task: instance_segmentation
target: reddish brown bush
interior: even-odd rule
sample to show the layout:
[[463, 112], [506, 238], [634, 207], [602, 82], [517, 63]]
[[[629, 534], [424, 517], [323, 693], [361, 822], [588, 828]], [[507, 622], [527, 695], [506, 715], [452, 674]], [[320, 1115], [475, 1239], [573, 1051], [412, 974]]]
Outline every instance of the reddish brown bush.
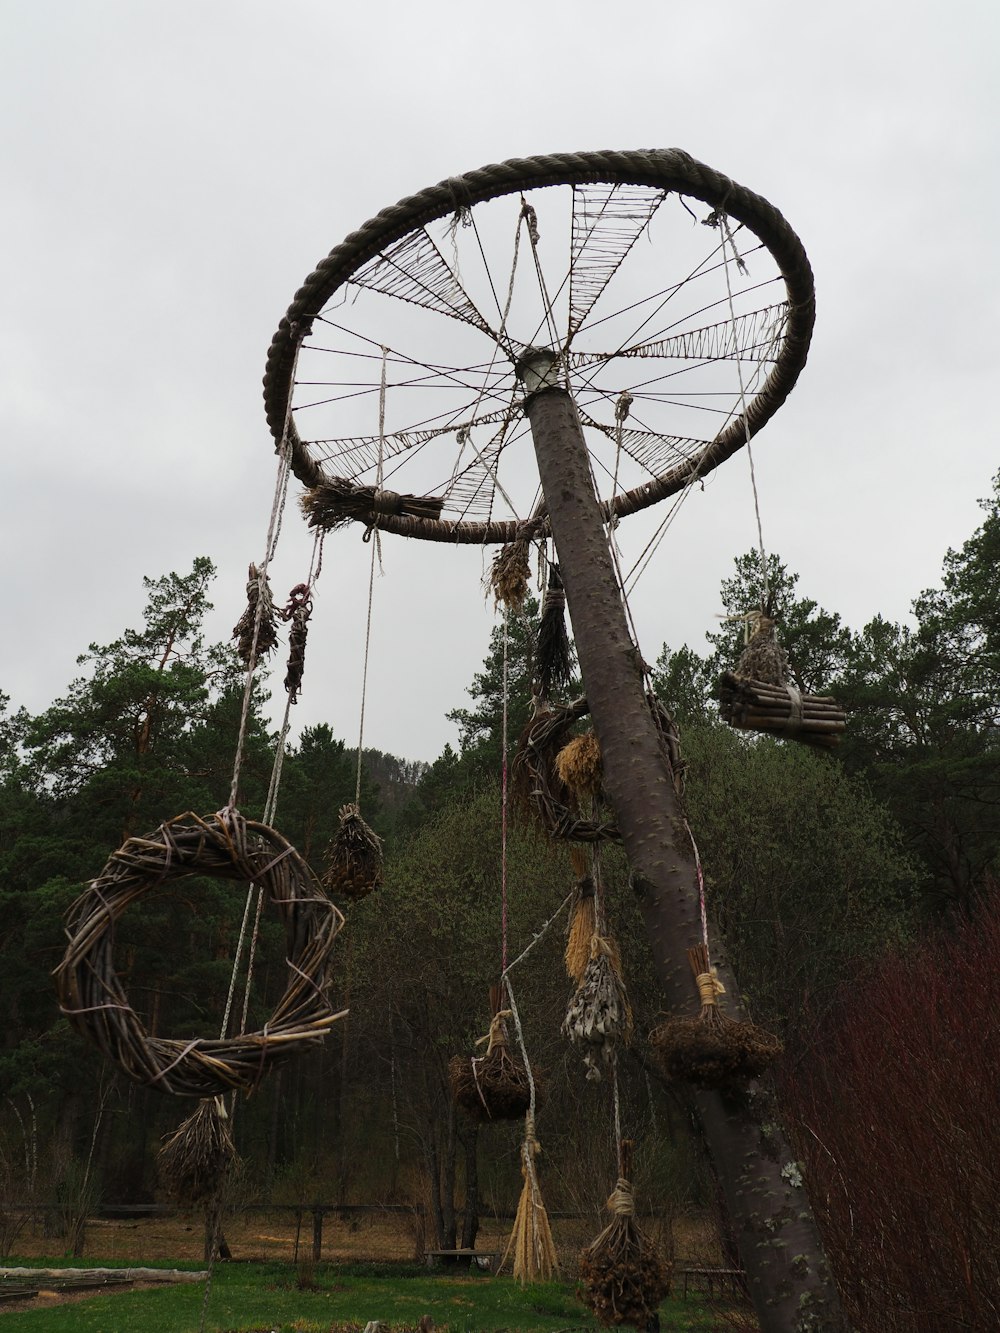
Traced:
[[889, 956], [826, 1024], [809, 1058], [782, 1075], [782, 1094], [808, 1171], [830, 1258], [853, 1322], [864, 1333], [945, 1333], [954, 1330], [994, 1333], [1000, 1326], [1000, 907], [999, 898], [953, 934], [931, 938], [904, 956]]

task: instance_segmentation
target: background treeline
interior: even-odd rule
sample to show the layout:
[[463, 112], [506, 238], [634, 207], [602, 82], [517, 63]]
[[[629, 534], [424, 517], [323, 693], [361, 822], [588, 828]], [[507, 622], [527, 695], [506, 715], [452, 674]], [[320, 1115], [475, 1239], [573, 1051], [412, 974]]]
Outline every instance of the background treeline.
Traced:
[[[946, 558], [940, 585], [917, 596], [907, 626], [878, 617], [857, 633], [799, 591], [797, 576], [772, 555], [766, 575], [783, 642], [802, 688], [835, 693], [850, 709], [849, 734], [833, 755], [730, 731], [717, 721], [713, 683], [740, 655], [744, 613], [761, 603], [760, 555], [740, 556], [721, 596], [729, 620], [708, 637], [709, 652], [663, 646], [653, 684], [682, 725], [689, 816], [705, 864], [710, 904], [756, 1019], [786, 1035], [789, 1052], [778, 1083], [814, 1174], [845, 1294], [860, 1328], [873, 1304], [899, 1312], [898, 1328], [952, 1328], [947, 1310], [922, 1324], [907, 1272], [923, 1272], [913, 1225], [892, 1223], [925, 1170], [906, 1146], [925, 1141], [931, 1114], [945, 1127], [932, 1138], [940, 1181], [977, 1178], [983, 1190], [955, 1189], [947, 1206], [925, 1201], [928, 1236], [951, 1235], [956, 1329], [998, 1325], [997, 1224], [984, 1216], [999, 1184], [1000, 1134], [982, 1108], [997, 1100], [972, 1077], [1000, 973], [1000, 764], [1000, 476], [975, 534]], [[49, 975], [63, 952], [62, 914], [120, 841], [184, 810], [214, 811], [228, 799], [244, 676], [233, 645], [207, 643], [202, 632], [214, 570], [199, 558], [188, 573], [148, 580], [144, 624], [80, 657], [81, 675], [47, 711], [32, 717], [0, 695], [0, 1097], [0, 1244], [11, 1245], [18, 1222], [4, 1207], [43, 1199], [81, 1208], [99, 1197], [136, 1202], [156, 1197], [155, 1149], [190, 1108], [123, 1080], [70, 1031], [56, 1006]], [[261, 1199], [426, 1202], [439, 1246], [473, 1242], [479, 1209], [511, 1210], [519, 1190], [519, 1126], [478, 1129], [455, 1117], [446, 1085], [448, 1057], [471, 1049], [488, 1027], [488, 989], [500, 973], [500, 793], [503, 642], [499, 627], [455, 721], [460, 740], [428, 765], [369, 750], [362, 757], [362, 809], [386, 841], [385, 887], [353, 906], [339, 942], [334, 1003], [351, 1009], [320, 1052], [284, 1065], [235, 1114], [245, 1193]], [[225, 1006], [244, 899], [242, 887], [199, 878], [147, 897], [119, 922], [114, 955], [131, 1001], [156, 1035], [215, 1035]], [[562, 923], [541, 939], [513, 979], [528, 1045], [545, 1087], [539, 1127], [549, 1207], [599, 1210], [612, 1178], [610, 1089], [589, 1083], [558, 1031], [571, 988], [561, 966]], [[647, 1061], [644, 1039], [660, 1008], [621, 854], [606, 851], [602, 867], [636, 1017], [637, 1040], [622, 1062], [623, 1117], [638, 1139], [644, 1196], [665, 1211], [714, 1194], [692, 1145], [683, 1101]], [[342, 804], [354, 798], [357, 755], [329, 725], [307, 728], [285, 754], [275, 822], [319, 871]], [[516, 957], [559, 906], [573, 883], [567, 853], [514, 810], [509, 845], [508, 957]], [[273, 747], [257, 693], [252, 700], [238, 802], [246, 815], [260, 816], [272, 773]], [[536, 606], [509, 623], [511, 734], [528, 716]], [[261, 1027], [285, 983], [280, 932], [267, 917], [249, 1001], [249, 1025]], [[944, 999], [969, 958], [979, 985], [955, 981], [961, 1014]], [[877, 1092], [882, 1147], [873, 1158], [869, 1116]], [[876, 1258], [870, 1273], [855, 1257], [863, 1243]]]

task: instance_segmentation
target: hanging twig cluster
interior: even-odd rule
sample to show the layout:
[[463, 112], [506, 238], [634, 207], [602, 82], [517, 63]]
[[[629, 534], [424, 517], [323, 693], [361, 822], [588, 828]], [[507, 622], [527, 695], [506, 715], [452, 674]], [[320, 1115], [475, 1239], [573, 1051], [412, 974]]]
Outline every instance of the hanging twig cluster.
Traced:
[[308, 584], [301, 583], [292, 588], [288, 601], [281, 613], [282, 620], [290, 624], [289, 635], [289, 649], [284, 686], [289, 695], [291, 704], [296, 704], [303, 679], [305, 652], [309, 620], [312, 612], [311, 590]]
[[526, 1114], [531, 1104], [531, 1084], [526, 1069], [510, 1052], [505, 1023], [510, 1014], [510, 1010], [500, 1010], [491, 1022], [486, 1055], [480, 1056], [453, 1056], [449, 1063], [449, 1077], [453, 1099], [458, 1107], [475, 1120], [482, 1122], [504, 1119], [517, 1119]]
[[304, 493], [300, 503], [310, 527], [332, 530], [346, 525], [353, 521], [376, 524], [380, 515], [406, 515], [419, 518], [436, 519], [440, 517], [444, 502], [441, 497], [400, 494], [374, 487], [357, 485], [344, 478], [330, 476]]
[[622, 974], [617, 945], [613, 940], [595, 932], [591, 938], [590, 955], [582, 981], [570, 1001], [561, 1031], [582, 1055], [589, 1081], [600, 1081], [615, 1057], [618, 1045], [630, 1041], [633, 1028], [633, 1017]]
[[223, 1098], [218, 1097], [202, 1100], [196, 1109], [164, 1142], [158, 1153], [157, 1162], [160, 1179], [169, 1195], [182, 1206], [192, 1206], [215, 1199], [228, 1171], [238, 1159]]
[[[251, 562], [248, 572], [248, 581], [246, 586], [247, 606], [232, 632], [232, 637], [237, 639], [238, 652], [246, 665], [250, 665], [252, 656], [256, 661], [268, 655], [277, 644], [277, 615], [267, 574]], [[256, 632], [256, 646], [253, 640]]]
[[331, 892], [344, 894], [354, 899], [363, 898], [378, 888], [382, 881], [383, 859], [381, 840], [361, 816], [357, 803], [347, 803], [339, 810], [340, 828], [327, 849], [323, 885]]

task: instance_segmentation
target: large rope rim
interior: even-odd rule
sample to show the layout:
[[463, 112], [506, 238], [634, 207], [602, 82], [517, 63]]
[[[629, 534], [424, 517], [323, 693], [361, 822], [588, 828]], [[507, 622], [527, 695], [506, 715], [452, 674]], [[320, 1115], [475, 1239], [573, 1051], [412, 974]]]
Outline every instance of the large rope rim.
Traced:
[[[305, 448], [289, 412], [297, 353], [317, 314], [343, 284], [384, 247], [414, 229], [500, 195], [551, 185], [597, 183], [647, 185], [701, 200], [749, 227], [770, 252], [785, 279], [789, 305], [788, 322], [776, 364], [745, 412], [735, 417], [697, 457], [671, 468], [652, 481], [615, 495], [607, 506], [609, 518], [629, 515], [683, 489], [694, 476], [703, 477], [741, 448], [779, 410], [795, 383], [807, 357], [815, 318], [815, 296], [811, 268], [800, 240], [780, 213], [768, 201], [678, 149], [543, 155], [505, 161], [441, 182], [382, 210], [334, 249], [305, 280], [280, 323], [269, 348], [263, 384], [267, 420], [276, 442], [287, 439], [292, 469], [303, 484], [312, 489], [329, 479]], [[466, 543], [495, 543], [515, 540], [517, 521], [451, 521], [378, 511], [354, 517], [383, 531], [430, 540]]]
[[[299, 853], [275, 830], [228, 809], [203, 817], [188, 811], [162, 824], [152, 835], [128, 838], [67, 912], [67, 951], [55, 974], [60, 1006], [72, 1025], [91, 1040], [132, 1079], [177, 1096], [205, 1097], [239, 1089], [251, 1091], [272, 1063], [322, 1039], [336, 1018], [327, 994], [331, 950], [344, 919]], [[285, 929], [289, 983], [275, 1010], [261, 1030], [224, 1040], [152, 1038], [130, 1004], [113, 964], [114, 924], [132, 902], [167, 883], [196, 875], [258, 883], [278, 911]]]

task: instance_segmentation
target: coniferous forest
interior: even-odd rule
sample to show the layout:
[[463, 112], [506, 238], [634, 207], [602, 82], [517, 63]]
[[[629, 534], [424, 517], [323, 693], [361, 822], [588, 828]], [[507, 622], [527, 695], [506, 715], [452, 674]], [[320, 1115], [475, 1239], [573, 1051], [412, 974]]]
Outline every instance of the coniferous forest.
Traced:
[[[859, 630], [815, 602], [777, 555], [767, 562], [774, 614], [800, 690], [835, 695], [850, 716], [844, 741], [830, 752], [732, 730], [719, 720], [715, 681], [741, 654], [744, 612], [759, 600], [760, 555], [739, 555], [720, 595], [731, 620], [708, 636], [708, 651], [664, 644], [652, 673], [656, 694], [680, 725], [687, 813], [705, 866], [708, 906], [755, 1021], [784, 1038], [786, 1053], [774, 1077], [780, 1107], [801, 1156], [844, 1297], [860, 1327], [873, 1304], [899, 1312], [898, 1328], [996, 1328], [1000, 1295], [1000, 1146], [994, 1073], [1000, 1062], [994, 1015], [1000, 939], [1000, 474], [977, 530], [945, 559], [939, 584], [916, 592], [907, 624], [878, 617]], [[320, 1048], [284, 1063], [241, 1103], [234, 1124], [246, 1199], [424, 1203], [437, 1246], [473, 1245], [481, 1214], [513, 1211], [520, 1188], [520, 1127], [481, 1126], [456, 1114], [448, 1086], [448, 1059], [473, 1050], [490, 1025], [489, 991], [501, 968], [502, 632], [495, 630], [466, 701], [456, 700], [457, 746], [426, 762], [366, 749], [361, 758], [361, 807], [385, 846], [384, 884], [365, 900], [339, 903], [347, 919], [336, 946], [332, 1004], [347, 1011]], [[0, 1244], [11, 1250], [24, 1204], [64, 1202], [70, 1210], [160, 1198], [155, 1151], [190, 1107], [127, 1079], [68, 1027], [51, 980], [65, 947], [64, 914], [116, 847], [183, 811], [211, 812], [226, 802], [245, 674], [235, 644], [206, 641], [214, 567], [198, 557], [188, 570], [147, 578], [145, 618], [112, 643], [89, 646], [64, 694], [36, 716], [0, 695], [0, 1008], [6, 1017], [0, 1037]], [[217, 1031], [230, 991], [246, 885], [193, 877], [146, 896], [115, 924], [114, 958], [125, 989], [150, 1034], [189, 1038]], [[573, 987], [563, 970], [564, 920], [539, 939], [515, 980], [519, 1013], [542, 1093], [538, 1119], [549, 1208], [597, 1211], [610, 1187], [610, 1088], [593, 1080], [560, 1030]], [[661, 1073], [645, 1039], [662, 1015], [647, 946], [620, 851], [602, 853], [608, 909], [634, 1014], [634, 1038], [620, 1059], [622, 1118], [637, 1142], [637, 1179], [660, 1210], [715, 1207], [716, 1195], [678, 1091]], [[314, 725], [286, 744], [275, 824], [318, 872], [341, 810], [356, 797], [356, 750], [328, 725]], [[568, 854], [512, 799], [507, 837], [507, 954], [517, 957], [558, 909], [575, 881]], [[262, 817], [275, 754], [259, 688], [251, 698], [238, 804], [247, 817]], [[528, 715], [539, 605], [531, 599], [508, 626], [510, 747]], [[265, 909], [246, 1016], [249, 1029], [262, 1027], [285, 985], [283, 933]]]

